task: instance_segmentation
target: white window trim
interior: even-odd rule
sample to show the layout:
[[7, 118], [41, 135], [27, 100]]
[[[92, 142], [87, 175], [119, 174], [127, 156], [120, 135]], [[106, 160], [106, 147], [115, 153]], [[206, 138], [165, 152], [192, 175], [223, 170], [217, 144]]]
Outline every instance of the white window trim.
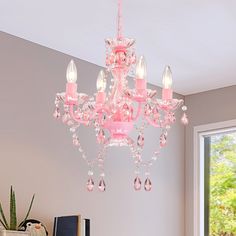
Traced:
[[194, 236], [204, 236], [204, 150], [203, 146], [204, 142], [204, 137], [206, 136], [224, 132], [236, 131], [236, 119], [222, 122], [212, 123], [204, 125], [196, 126], [194, 128], [194, 165], [193, 169], [194, 191], [194, 218], [194, 223], [193, 221], [194, 229]]

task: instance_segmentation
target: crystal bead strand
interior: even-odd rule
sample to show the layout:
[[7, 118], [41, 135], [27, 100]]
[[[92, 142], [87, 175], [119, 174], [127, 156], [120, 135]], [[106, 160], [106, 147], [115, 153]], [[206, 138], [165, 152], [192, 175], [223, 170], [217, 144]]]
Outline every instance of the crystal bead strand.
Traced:
[[103, 142], [105, 143], [102, 147], [98, 154], [98, 158], [97, 158], [99, 170], [100, 170], [100, 178], [98, 186], [98, 190], [101, 192], [105, 192], [106, 188], [106, 186], [104, 178], [105, 178], [104, 163], [105, 155], [107, 147], [107, 142], [105, 141]]
[[53, 114], [54, 118], [56, 119], [60, 119], [61, 115], [60, 113], [60, 109], [59, 106], [60, 102], [58, 98], [58, 96], [56, 96], [55, 101], [55, 110]]
[[142, 161], [141, 156], [135, 145], [134, 141], [130, 138], [127, 138], [127, 142], [134, 160], [136, 169], [135, 172], [135, 176], [136, 176], [134, 180], [134, 189], [137, 191], [141, 190], [142, 182], [139, 176], [140, 172], [140, 165]]

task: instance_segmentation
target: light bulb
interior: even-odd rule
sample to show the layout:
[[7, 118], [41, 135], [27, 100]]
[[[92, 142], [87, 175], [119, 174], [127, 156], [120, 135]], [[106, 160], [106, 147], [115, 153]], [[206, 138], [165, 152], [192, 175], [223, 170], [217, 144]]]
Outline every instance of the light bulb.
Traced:
[[75, 83], [77, 80], [77, 71], [76, 66], [73, 60], [71, 60], [67, 67], [66, 76], [68, 84], [69, 83]]
[[147, 73], [147, 69], [146, 62], [144, 56], [140, 56], [140, 57], [136, 65], [136, 79], [145, 79], [146, 81]]
[[163, 74], [163, 79], [162, 81], [164, 89], [171, 89], [172, 85], [172, 73], [170, 67], [171, 66], [166, 66]]
[[106, 88], [106, 79], [105, 74], [103, 70], [101, 70], [98, 75], [97, 80], [97, 88], [98, 92], [104, 92]]

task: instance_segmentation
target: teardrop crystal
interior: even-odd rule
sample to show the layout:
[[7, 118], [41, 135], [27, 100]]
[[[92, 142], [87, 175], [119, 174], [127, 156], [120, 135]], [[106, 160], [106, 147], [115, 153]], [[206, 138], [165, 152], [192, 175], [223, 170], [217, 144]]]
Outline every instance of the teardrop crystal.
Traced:
[[97, 136], [97, 141], [99, 144], [103, 144], [105, 141], [105, 133], [103, 129], [100, 129]]
[[167, 118], [170, 123], [174, 123], [176, 120], [174, 113], [170, 112], [169, 114], [168, 112]]
[[167, 135], [164, 133], [162, 133], [160, 137], [160, 146], [163, 147], [166, 145], [167, 141]]
[[123, 117], [124, 121], [129, 121], [133, 113], [133, 110], [132, 106], [130, 106], [126, 103], [125, 102], [122, 108]]
[[89, 178], [87, 182], [87, 189], [89, 192], [93, 191], [94, 187], [94, 182], [92, 178]]
[[148, 177], [145, 181], [144, 185], [144, 189], [147, 191], [151, 191], [152, 187], [152, 184], [150, 179]]
[[104, 179], [101, 179], [99, 182], [98, 188], [100, 192], [104, 192], [106, 189], [106, 185]]
[[67, 123], [70, 118], [70, 116], [68, 112], [65, 112], [63, 116], [62, 117], [62, 121], [63, 123]]
[[144, 147], [144, 138], [143, 134], [139, 134], [138, 138], [137, 139], [137, 145], [142, 148]]
[[146, 116], [149, 116], [152, 112], [152, 106], [151, 108], [150, 104], [146, 104], [144, 108], [144, 112]]
[[154, 108], [153, 111], [153, 119], [155, 123], [159, 122], [160, 115], [159, 112], [158, 108]]
[[129, 110], [129, 105], [128, 107], [127, 103], [124, 103], [123, 108], [123, 110]]
[[53, 114], [53, 115], [55, 119], [59, 119], [60, 117], [60, 111], [58, 107], [57, 106]]
[[189, 121], [188, 122], [188, 118], [186, 114], [187, 113], [183, 113], [183, 115], [181, 119], [182, 124], [187, 125], [188, 125]]
[[141, 190], [141, 179], [137, 176], [134, 181], [134, 189], [137, 191]]

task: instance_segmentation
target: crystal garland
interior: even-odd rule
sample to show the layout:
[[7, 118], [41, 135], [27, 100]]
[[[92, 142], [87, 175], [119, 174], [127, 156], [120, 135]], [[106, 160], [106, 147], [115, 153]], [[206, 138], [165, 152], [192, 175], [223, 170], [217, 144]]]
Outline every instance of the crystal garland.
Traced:
[[[173, 99], [171, 86], [172, 84], [172, 75], [169, 65], [164, 69], [163, 80], [162, 99], [156, 98], [156, 90], [146, 89], [146, 65], [143, 55], [137, 61], [134, 46], [135, 40], [126, 38], [121, 35], [120, 17], [121, 19], [120, 4], [119, 0], [118, 15], [118, 33], [116, 39], [106, 39], [106, 71], [100, 70], [97, 81], [97, 92], [95, 97], [77, 92], [77, 70], [73, 61], [70, 62], [67, 69], [67, 79], [66, 92], [56, 94], [55, 103], [56, 108], [53, 115], [57, 119], [61, 119], [63, 123], [69, 126], [72, 134], [72, 140], [73, 144], [78, 150], [89, 168], [87, 186], [87, 190], [91, 192], [94, 188], [94, 168], [97, 164], [100, 174], [100, 179], [98, 185], [99, 191], [104, 192], [106, 189], [104, 165], [107, 147], [116, 146], [128, 146], [134, 160], [135, 168], [134, 189], [137, 191], [142, 189], [142, 182], [140, 176], [140, 172], [142, 168], [145, 170], [144, 190], [150, 191], [152, 187], [150, 176], [150, 168], [160, 155], [160, 150], [166, 146], [168, 132], [171, 126], [176, 120], [174, 113], [178, 107], [183, 104], [183, 100]], [[79, 140], [78, 131], [81, 124], [87, 127], [93, 127], [96, 134], [97, 142], [100, 146], [100, 150], [96, 158], [89, 160]], [[143, 150], [145, 141], [144, 135], [144, 131], [149, 125], [161, 129], [158, 147], [148, 161], [143, 160], [141, 154]], [[135, 83], [135, 89], [130, 89], [128, 85], [129, 74], [133, 71], [135, 71], [134, 79]], [[187, 106], [182, 106], [183, 115], [181, 121], [184, 125], [188, 124], [188, 119], [186, 114]], [[135, 128], [138, 133], [137, 142], [130, 138], [129, 133]], [[106, 86], [108, 82], [108, 75], [112, 75], [108, 95], [106, 93]], [[138, 126], [137, 121], [141, 117], [141, 126]], [[61, 108], [64, 110], [61, 116]]]

